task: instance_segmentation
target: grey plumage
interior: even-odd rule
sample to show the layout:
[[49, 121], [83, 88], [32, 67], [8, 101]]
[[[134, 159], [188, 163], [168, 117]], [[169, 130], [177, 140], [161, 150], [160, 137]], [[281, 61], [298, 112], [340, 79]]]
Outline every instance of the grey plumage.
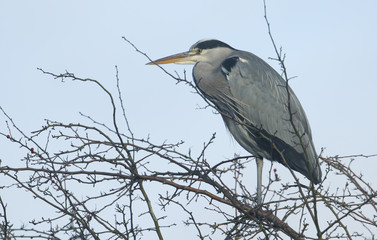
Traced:
[[193, 77], [197, 86], [207, 99], [211, 101], [216, 106], [229, 130], [238, 143], [249, 152], [260, 159], [265, 158], [273, 161], [277, 161], [301, 173], [317, 185], [321, 180], [321, 171], [317, 155], [313, 144], [311, 130], [305, 113], [297, 97], [281, 76], [263, 60], [251, 53], [237, 50], [218, 40], [210, 39], [200, 41], [194, 44], [188, 52], [175, 55], [154, 61], [150, 64], [162, 64], [172, 62], [186, 64], [195, 64], [193, 71]]

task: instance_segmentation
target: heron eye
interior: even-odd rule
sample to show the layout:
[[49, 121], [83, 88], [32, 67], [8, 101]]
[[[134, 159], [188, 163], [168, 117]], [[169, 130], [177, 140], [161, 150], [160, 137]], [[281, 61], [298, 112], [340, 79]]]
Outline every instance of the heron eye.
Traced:
[[202, 49], [197, 49], [197, 53], [199, 54], [202, 53]]

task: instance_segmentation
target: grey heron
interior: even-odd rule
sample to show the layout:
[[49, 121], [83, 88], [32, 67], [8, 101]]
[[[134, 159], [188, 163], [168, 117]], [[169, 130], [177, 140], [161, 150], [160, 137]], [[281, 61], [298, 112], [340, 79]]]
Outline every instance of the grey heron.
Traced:
[[242, 147], [256, 157], [257, 167], [257, 205], [261, 204], [262, 200], [261, 194], [263, 159], [276, 161], [306, 176], [312, 183], [317, 184], [321, 182], [322, 175], [316, 151], [313, 143], [311, 131], [307, 117], [298, 99], [281, 75], [263, 60], [252, 53], [235, 49], [227, 44], [215, 39], [205, 39], [197, 42], [186, 52], [173, 55], [150, 62], [148, 65], [173, 63], [182, 64], [195, 64], [193, 71], [193, 78], [196, 85], [203, 95], [216, 106], [231, 134]]

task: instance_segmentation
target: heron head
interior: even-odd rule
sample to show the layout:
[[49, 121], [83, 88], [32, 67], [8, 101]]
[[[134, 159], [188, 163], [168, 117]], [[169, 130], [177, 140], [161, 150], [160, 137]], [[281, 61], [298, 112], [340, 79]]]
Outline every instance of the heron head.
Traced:
[[216, 58], [216, 56], [220, 57], [221, 53], [222, 53], [234, 50], [232, 47], [225, 43], [215, 39], [204, 39], [197, 42], [190, 47], [189, 51], [176, 54], [155, 60], [151, 62], [147, 63], [147, 65], [156, 65], [172, 63], [181, 64], [194, 64], [201, 61], [208, 61], [212, 60]]

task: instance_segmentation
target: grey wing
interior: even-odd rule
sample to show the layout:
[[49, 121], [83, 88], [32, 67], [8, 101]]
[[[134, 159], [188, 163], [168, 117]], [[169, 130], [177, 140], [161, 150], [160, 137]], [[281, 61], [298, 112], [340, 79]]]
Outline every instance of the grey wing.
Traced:
[[[289, 166], [317, 182], [321, 180], [321, 173], [312, 139], [310, 127], [305, 113], [295, 94], [289, 87], [287, 88], [286, 83], [276, 71], [261, 59], [250, 53], [244, 52], [240, 52], [237, 56], [233, 56], [225, 60], [222, 64], [221, 69], [226, 76], [229, 85], [230, 95], [232, 95], [227, 97], [233, 102], [239, 118], [253, 128], [258, 129], [270, 137], [275, 143], [281, 147], [281, 151], [286, 151], [285, 158]], [[241, 145], [252, 153], [257, 154], [267, 159], [282, 162], [277, 153], [275, 156], [267, 145], [269, 145], [258, 140], [258, 136], [249, 128], [232, 126], [238, 135], [243, 135], [243, 139], [236, 139]], [[246, 145], [251, 142], [253, 146]], [[301, 142], [297, 134], [301, 136]], [[307, 158], [304, 156], [306, 151]], [[308, 165], [311, 170], [309, 172]]]

